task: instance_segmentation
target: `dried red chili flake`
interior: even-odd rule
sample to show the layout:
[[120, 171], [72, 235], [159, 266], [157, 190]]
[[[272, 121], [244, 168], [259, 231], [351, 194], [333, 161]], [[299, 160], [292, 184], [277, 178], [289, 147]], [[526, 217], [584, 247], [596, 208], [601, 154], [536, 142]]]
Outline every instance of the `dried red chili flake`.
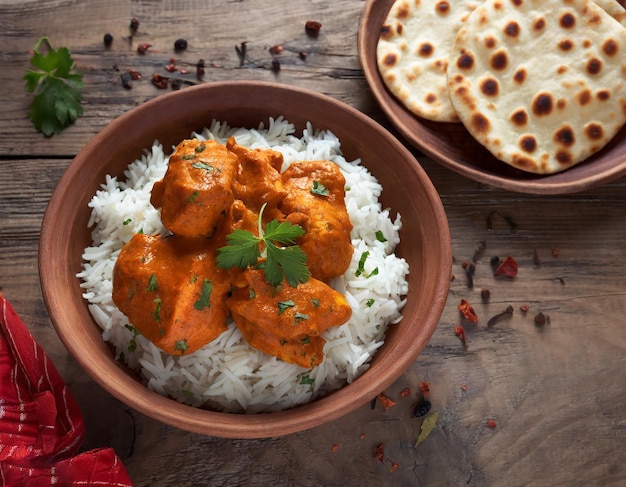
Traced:
[[401, 465], [395, 462], [391, 461], [391, 464], [389, 469], [390, 473], [392, 473], [399, 469], [400, 466]]
[[167, 88], [169, 80], [169, 78], [161, 76], [161, 75], [155, 73], [154, 75], [153, 73], [152, 81], [154, 85], [161, 89], [163, 89]]
[[170, 64], [165, 66], [165, 70], [169, 72], [174, 72], [178, 71], [178, 67], [174, 64]]
[[461, 326], [457, 326], [453, 329], [456, 336], [457, 336], [465, 348], [467, 348], [467, 342], [466, 335], [464, 330]]
[[460, 387], [462, 391], [467, 391], [467, 389], [468, 389], [466, 384], [462, 384]]
[[525, 304], [520, 306], [520, 311], [524, 313], [528, 312], [529, 308], [529, 305]]
[[184, 74], [188, 74], [189, 72], [188, 70], [184, 68], [180, 68], [179, 71], [180, 73], [184, 75]]
[[411, 393], [410, 389], [408, 388], [404, 388], [400, 393], [400, 397], [406, 397], [410, 395]]
[[379, 402], [380, 402], [384, 409], [384, 410], [388, 410], [390, 408], [396, 405], [396, 403], [383, 393], [380, 393], [377, 397]]
[[305, 23], [305, 31], [310, 35], [314, 36], [318, 35], [323, 25], [319, 22], [310, 20]]
[[150, 44], [145, 43], [143, 44], [138, 45], [137, 50], [138, 53], [141, 54], [145, 54], [152, 45]]
[[458, 308], [460, 312], [465, 319], [477, 324], [478, 318], [473, 308], [469, 302], [465, 299], [461, 299], [460, 304], [459, 302]]
[[501, 261], [497, 267], [494, 272], [494, 277], [508, 277], [512, 278], [516, 277], [518, 270], [518, 265], [515, 259], [511, 256], [507, 256]]
[[274, 45], [269, 48], [269, 52], [274, 55], [277, 55], [282, 53], [283, 51], [283, 46], [281, 45]]
[[420, 391], [424, 394], [425, 397], [429, 395], [430, 391], [430, 386], [432, 385], [428, 382], [423, 381], [419, 383], [419, 387]]
[[381, 462], [382, 463], [384, 463], [384, 444], [381, 443], [380, 445], [374, 446], [372, 450], [373, 458]]
[[333, 443], [332, 450], [333, 452], [337, 452], [340, 448], [340, 444], [336, 443], [334, 445]]
[[557, 257], [559, 257], [560, 253], [560, 251], [558, 247], [552, 247], [551, 252], [552, 256], [556, 258]]
[[365, 439], [365, 435], [363, 432], [360, 436], [360, 439], [363, 440]]
[[141, 77], [141, 73], [135, 70], [131, 69], [129, 69], [128, 72], [129, 73], [132, 80], [140, 80], [142, 76]]
[[489, 418], [487, 421], [487, 427], [492, 428], [496, 428], [497, 424], [495, 420], [493, 418]]

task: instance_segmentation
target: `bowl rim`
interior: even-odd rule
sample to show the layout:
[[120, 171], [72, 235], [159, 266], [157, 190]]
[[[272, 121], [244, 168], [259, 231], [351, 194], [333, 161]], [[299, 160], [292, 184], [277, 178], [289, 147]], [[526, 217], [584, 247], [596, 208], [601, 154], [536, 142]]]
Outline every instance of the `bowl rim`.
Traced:
[[[160, 95], [122, 114], [85, 144], [60, 178], [46, 208], [41, 226], [38, 262], [42, 294], [52, 323], [63, 344], [91, 378], [109, 393], [134, 409], [164, 423], [193, 432], [215, 436], [235, 438], [267, 438], [298, 432], [339, 418], [366, 403], [398, 379], [422, 351], [437, 326], [447, 299], [452, 262], [450, 233], [443, 205], [435, 188], [424, 170], [408, 149], [376, 121], [354, 108], [332, 97], [306, 89], [280, 83], [239, 80], [211, 82]], [[368, 383], [366, 374], [352, 382], [362, 384], [362, 389], [356, 400], [342, 402], [342, 408], [331, 408], [334, 398], [342, 398], [350, 393], [350, 388], [344, 387], [304, 405], [285, 410], [258, 414], [239, 414], [236, 426], [228, 420], [234, 414], [201, 409], [182, 404], [153, 392], [129, 376], [124, 365], [112, 360], [103, 366], [92, 362], [83, 356], [83, 347], [62, 324], [69, 314], [64, 309], [58, 292], [68, 295], [70, 286], [79, 286], [79, 279], [65, 269], [66, 280], [61, 287], [53, 275], [64, 271], [62, 264], [51, 258], [62, 243], [63, 237], [50, 219], [63, 207], [63, 195], [69, 190], [72, 179], [85, 165], [87, 160], [114, 131], [117, 125], [131, 123], [143, 113], [168, 101], [232, 88], [289, 91], [299, 96], [307, 97], [336, 109], [346, 111], [353, 117], [386, 137], [396, 150], [409, 160], [424, 187], [432, 206], [431, 211], [439, 223], [437, 228], [441, 257], [437, 265], [441, 272], [434, 289], [435, 300], [420, 321], [429, 328], [429, 334], [411, 345], [410, 352], [395, 361], [396, 374], [389, 374], [375, 386]], [[92, 342], [91, 346], [103, 348], [106, 344], [100, 336], [101, 344]], [[302, 424], [301, 414], [305, 410], [308, 424]], [[124, 386], [122, 393], [116, 388], [120, 384]]]
[[[388, 91], [379, 73], [375, 53], [368, 46], [369, 37], [368, 29], [372, 27], [371, 22], [374, 12], [380, 12], [381, 8], [389, 8], [394, 0], [366, 0], [357, 31], [357, 50], [366, 81], [378, 104], [394, 126], [408, 143], [443, 166], [475, 181], [497, 188], [519, 193], [542, 195], [558, 195], [576, 193], [606, 184], [626, 175], [626, 152], [621, 161], [599, 173], [593, 173], [575, 180], [568, 180], [561, 175], [576, 168], [575, 166], [563, 172], [549, 175], [529, 175], [529, 179], [520, 179], [485, 171], [477, 167], [465, 164], [452, 158], [444, 151], [430, 145], [413, 132], [402, 120], [398, 113], [410, 113]], [[626, 133], [626, 124], [619, 132]], [[411, 114], [412, 118], [419, 119]]]

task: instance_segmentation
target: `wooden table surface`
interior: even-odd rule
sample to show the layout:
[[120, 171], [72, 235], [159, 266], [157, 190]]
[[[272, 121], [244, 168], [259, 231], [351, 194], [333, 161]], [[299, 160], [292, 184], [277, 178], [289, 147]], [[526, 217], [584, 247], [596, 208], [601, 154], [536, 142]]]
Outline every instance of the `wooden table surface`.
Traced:
[[[206, 59], [205, 82], [234, 79], [275, 81], [320, 91], [358, 108], [392, 130], [364, 80], [357, 53], [357, 29], [364, 2], [359, 0], [231, 0], [33, 1], [1, 0], [0, 11], [0, 287], [57, 366], [81, 406], [88, 427], [84, 448], [111, 447], [121, 456], [136, 486], [364, 486], [368, 485], [427, 486], [626, 486], [626, 178], [576, 195], [536, 196], [511, 193], [472, 182], [415, 152], [440, 194], [449, 219], [455, 261], [449, 297], [438, 327], [424, 352], [386, 393], [398, 403], [388, 410], [367, 405], [332, 423], [292, 435], [261, 440], [235, 440], [201, 436], [163, 425], [142, 415], [109, 396], [87, 376], [65, 350], [50, 323], [40, 290], [37, 263], [39, 228], [48, 199], [67, 165], [84, 144], [115, 117], [164, 92], [150, 82], [153, 73], [166, 74], [176, 38], [186, 38], [190, 47], [176, 56], [177, 64], [193, 71], [184, 78], [193, 82], [196, 60]], [[37, 133], [25, 116], [31, 97], [25, 93], [22, 77], [28, 67], [29, 51], [43, 34], [57, 47], [68, 46], [84, 78], [84, 116], [61, 134], [48, 139]], [[430, 382], [433, 410], [440, 414], [435, 430], [415, 449], [422, 420], [410, 418], [411, 399], [398, 397], [405, 386], [415, 391], [421, 381]], [[473, 304], [480, 320], [476, 326], [466, 326], [468, 346], [465, 350], [453, 330], [462, 323], [457, 307], [462, 298]], [[516, 258], [520, 272], [513, 281], [494, 280], [489, 263], [492, 256]], [[471, 259], [480, 241], [487, 245], [476, 267], [474, 287], [469, 289], [462, 263]], [[129, 69], [139, 70], [144, 78], [125, 90], [119, 75]], [[315, 40], [304, 33], [306, 20], [321, 21], [323, 29]], [[511, 304], [513, 316], [490, 327], [486, 321]], [[281, 45], [280, 70], [272, 70], [271, 46]], [[387, 463], [374, 460], [372, 448], [384, 443]], [[133, 16], [141, 21], [137, 34], [131, 39], [128, 26]], [[235, 46], [247, 45], [247, 61], [241, 65]], [[140, 43], [153, 44], [146, 55], [136, 53]], [[112, 33], [113, 45], [105, 50], [102, 35]], [[539, 312], [549, 319], [542, 327], [534, 323]], [[491, 291], [488, 303], [481, 300], [481, 288]], [[400, 466], [392, 472], [391, 460]]]

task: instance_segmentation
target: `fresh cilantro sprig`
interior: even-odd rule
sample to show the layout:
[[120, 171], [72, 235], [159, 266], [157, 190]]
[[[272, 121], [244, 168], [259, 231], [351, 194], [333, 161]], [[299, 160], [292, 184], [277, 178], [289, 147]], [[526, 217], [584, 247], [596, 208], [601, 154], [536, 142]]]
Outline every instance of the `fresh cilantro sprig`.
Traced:
[[[30, 63], [36, 69], [29, 69], [24, 76], [26, 91], [35, 95], [29, 107], [28, 116], [37, 130], [49, 136], [59, 133], [77, 119], [83, 113], [80, 90], [83, 86], [82, 75], [74, 71], [74, 63], [68, 49], [64, 47], [53, 49], [47, 37], [41, 37], [36, 44]], [[39, 50], [42, 44], [47, 45], [47, 53], [43, 53]]]
[[306, 263], [306, 254], [295, 242], [296, 238], [302, 236], [305, 232], [301, 226], [275, 220], [270, 221], [263, 232], [262, 225], [262, 216], [265, 205], [261, 209], [258, 219], [258, 237], [246, 230], [236, 229], [227, 236], [227, 246], [218, 249], [217, 260], [218, 266], [226, 269], [234, 267], [246, 268], [255, 266], [259, 263], [259, 259], [265, 259], [263, 268], [266, 282], [273, 286], [278, 286], [285, 280], [293, 287], [305, 282], [310, 278], [310, 273]]

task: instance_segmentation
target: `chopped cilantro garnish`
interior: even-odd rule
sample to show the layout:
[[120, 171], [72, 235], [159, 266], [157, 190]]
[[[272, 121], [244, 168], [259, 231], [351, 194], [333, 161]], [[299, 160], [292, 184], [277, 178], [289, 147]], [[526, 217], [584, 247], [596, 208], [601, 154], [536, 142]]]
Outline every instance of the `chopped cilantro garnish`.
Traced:
[[155, 321], [160, 321], [160, 315], [162, 304], [162, 300], [159, 298], [155, 299], [154, 298], [153, 302], [156, 303], [156, 308], [153, 314], [154, 316]]
[[199, 145], [194, 149], [196, 153], [200, 153], [204, 151], [206, 149], [206, 145], [204, 144], [200, 144], [202, 145]]
[[201, 292], [198, 300], [194, 304], [194, 308], [198, 310], [202, 310], [207, 307], [210, 307], [210, 298], [213, 287], [213, 282], [207, 279], [203, 279]]
[[192, 167], [198, 169], [203, 169], [209, 171], [214, 171], [215, 169], [214, 167], [205, 163], [201, 162], [196, 162], [192, 164]]
[[126, 226], [132, 222], [132, 218], [129, 218], [123, 221], [123, 225]]
[[146, 290], [149, 292], [155, 292], [158, 290], [158, 286], [156, 276], [155, 274], [151, 274], [149, 280]]
[[375, 232], [376, 239], [380, 242], [387, 242], [387, 240], [384, 235], [382, 231], [379, 230]]
[[184, 340], [176, 341], [175, 344], [175, 351], [177, 351], [181, 352], [181, 354], [185, 353], [189, 347], [186, 339], [182, 339]]
[[309, 315], [302, 313], [296, 313], [294, 314], [294, 318], [296, 321], [303, 320], [307, 320], [310, 318]]
[[182, 154], [182, 159], [185, 160], [192, 160], [196, 158], [196, 155], [194, 154], [184, 154], [183, 156]]
[[289, 301], [282, 301], [277, 303], [278, 308], [279, 310], [279, 314], [281, 314], [286, 310], [291, 307], [295, 307], [296, 303], [291, 300], [287, 300]]
[[365, 263], [369, 255], [369, 251], [364, 251], [361, 255], [359, 260], [357, 269], [354, 276], [358, 277], [362, 274], [364, 273], [364, 269]]
[[312, 297], [311, 302], [315, 308], [318, 308], [320, 304], [320, 300], [317, 298], [313, 298]]
[[198, 197], [199, 193], [197, 190], [191, 194], [187, 200], [190, 204], [192, 202]]
[[371, 298], [369, 298], [366, 302], [366, 307], [370, 307], [375, 303], [375, 299]]
[[315, 195], [324, 196], [328, 196], [330, 195], [330, 191], [321, 183], [317, 181], [313, 181], [313, 186], [310, 192]]
[[310, 342], [310, 338], [311, 337], [307, 336], [303, 338], [302, 337], [301, 342], [303, 344], [309, 344]]
[[308, 375], [302, 375], [300, 378], [300, 382], [298, 382], [302, 385], [310, 385], [314, 384], [314, 379], [312, 378], [307, 374]]

